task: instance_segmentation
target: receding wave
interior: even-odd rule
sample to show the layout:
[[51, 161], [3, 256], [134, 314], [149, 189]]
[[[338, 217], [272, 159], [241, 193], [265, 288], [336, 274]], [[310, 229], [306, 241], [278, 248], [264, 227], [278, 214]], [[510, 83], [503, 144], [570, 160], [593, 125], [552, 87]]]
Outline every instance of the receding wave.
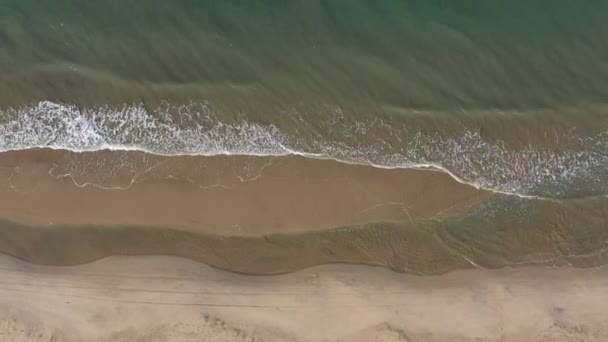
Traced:
[[273, 122], [253, 121], [237, 116], [218, 115], [209, 103], [195, 103], [187, 105], [175, 105], [164, 103], [153, 109], [143, 104], [87, 108], [48, 101], [43, 101], [33, 105], [0, 110], [0, 152], [42, 147], [75, 151], [122, 150], [133, 150], [162, 155], [235, 155], [280, 156], [294, 154], [387, 168], [407, 168], [430, 167], [445, 171], [458, 180], [484, 189], [526, 196], [561, 197], [604, 193], [608, 155], [608, 131], [581, 138], [572, 132], [555, 132], [556, 139], [569, 140], [569, 144], [562, 143], [559, 150], [543, 145], [524, 143], [514, 147], [499, 139], [483, 137], [482, 132], [463, 127], [448, 134], [441, 131], [422, 131], [404, 121], [389, 121], [377, 116], [355, 117], [344, 114], [339, 107], [328, 110], [321, 125], [311, 126], [298, 112], [286, 111]]

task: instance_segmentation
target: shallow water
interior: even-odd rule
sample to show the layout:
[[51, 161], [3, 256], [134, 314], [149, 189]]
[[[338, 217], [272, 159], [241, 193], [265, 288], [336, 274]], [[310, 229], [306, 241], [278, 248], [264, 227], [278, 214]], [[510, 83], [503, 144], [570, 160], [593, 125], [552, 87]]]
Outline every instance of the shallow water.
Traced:
[[606, 193], [608, 153], [606, 149], [608, 69], [606, 65], [608, 30], [600, 15], [607, 5], [598, 1], [575, 5], [565, 1], [525, 4], [519, 2], [454, 4], [438, 1], [370, 2], [289, 1], [248, 4], [232, 1], [117, 2], [113, 1], [76, 4], [66, 0], [44, 5], [36, 1], [3, 1], [0, 5], [0, 101], [0, 150], [7, 150], [46, 146], [75, 150], [132, 149], [168, 155], [191, 154], [236, 154], [281, 155], [293, 153], [386, 167], [410, 167], [430, 165], [447, 170], [462, 181], [497, 191], [546, 197], [565, 197], [595, 195]]
[[[0, 0], [0, 152], [42, 147], [75, 151], [124, 150], [166, 156], [195, 155], [203, 166], [207, 155], [252, 155], [265, 157], [234, 172], [246, 181], [256, 176], [266, 160], [292, 154], [384, 168], [434, 168], [450, 174], [457, 181], [502, 194], [451, 226], [449, 234], [490, 244], [494, 234], [527, 234], [522, 227], [545, 229], [549, 217], [561, 209], [553, 206], [576, 204], [560, 225], [593, 232], [580, 239], [584, 252], [601, 250], [604, 243], [588, 244], [589, 236], [604, 234], [603, 198], [608, 191], [608, 27], [604, 19], [608, 4], [598, 1], [507, 2], [385, 1], [265, 1], [261, 2], [217, 1], [97, 1], [93, 2]], [[125, 153], [84, 155], [72, 153], [53, 169], [59, 175], [77, 176], [77, 185], [90, 184], [111, 188], [122, 187], [122, 181], [151, 166], [156, 157]], [[534, 248], [518, 250], [501, 240], [508, 253], [491, 247], [480, 255], [528, 255]], [[196, 169], [189, 169], [185, 180], [197, 179]]]

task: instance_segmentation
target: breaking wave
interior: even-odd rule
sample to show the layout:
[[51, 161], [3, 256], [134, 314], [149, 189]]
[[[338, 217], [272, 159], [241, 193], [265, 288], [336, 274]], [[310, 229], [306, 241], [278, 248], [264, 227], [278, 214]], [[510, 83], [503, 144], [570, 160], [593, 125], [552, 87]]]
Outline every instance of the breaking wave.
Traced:
[[487, 140], [477, 131], [464, 129], [456, 134], [441, 132], [424, 132], [401, 122], [388, 122], [376, 117], [353, 119], [347, 116], [338, 108], [332, 109], [321, 124], [313, 126], [296, 113], [285, 113], [281, 124], [254, 122], [241, 118], [226, 120], [216, 114], [210, 104], [200, 103], [178, 106], [164, 103], [157, 108], [151, 109], [144, 105], [106, 106], [86, 108], [43, 100], [35, 105], [0, 110], [0, 152], [38, 148], [63, 149], [78, 152], [105, 150], [141, 151], [166, 156], [189, 155], [240, 155], [273, 156], [298, 155], [387, 168], [432, 168], [446, 172], [459, 181], [480, 188], [527, 197], [546, 197], [551, 198], [605, 193], [608, 176], [608, 132], [589, 137], [572, 139], [579, 142], [579, 147], [557, 151], [529, 144], [514, 148], [499, 139]]

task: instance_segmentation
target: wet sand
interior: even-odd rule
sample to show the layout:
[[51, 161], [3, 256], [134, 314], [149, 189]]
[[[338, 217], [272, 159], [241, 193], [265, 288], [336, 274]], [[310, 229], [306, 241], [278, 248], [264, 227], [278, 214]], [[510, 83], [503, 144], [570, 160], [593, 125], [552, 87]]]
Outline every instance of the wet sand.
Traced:
[[227, 236], [261, 236], [276, 233], [301, 233], [378, 222], [399, 223], [435, 219], [459, 213], [466, 210], [491, 194], [457, 182], [444, 173], [426, 170], [391, 170], [297, 157], [280, 157], [272, 158], [231, 156], [209, 157], [156, 157], [141, 153], [103, 152], [79, 154], [62, 151], [33, 150], [0, 154], [0, 218], [18, 223], [36, 226], [73, 225], [134, 226], [173, 228], [191, 232]]
[[49, 265], [76, 265], [115, 255], [142, 256], [154, 255], [183, 257], [218, 268], [245, 274], [280, 274], [325, 264], [344, 263], [382, 266], [396, 271], [420, 274], [438, 274], [462, 268], [496, 268], [527, 265], [571, 265], [579, 267], [595, 267], [606, 263], [608, 234], [604, 219], [608, 214], [608, 200], [601, 197], [554, 201], [527, 199], [492, 193], [459, 183], [444, 173], [428, 170], [384, 169], [297, 157], [165, 157], [129, 152], [72, 153], [47, 149], [0, 153], [0, 252], [34, 263]]
[[25, 342], [58, 341], [248, 341], [337, 341], [341, 342], [472, 341], [602, 341], [608, 338], [605, 322], [608, 318], [604, 303], [608, 300], [607, 269], [537, 268], [504, 269], [499, 271], [479, 270], [458, 271], [435, 277], [423, 277], [399, 274], [378, 268], [340, 265], [316, 267], [291, 274], [267, 277], [243, 276], [221, 271], [184, 259], [165, 257], [112, 257], [90, 264], [73, 267], [36, 266], [5, 256], [0, 256], [0, 340]]
[[432, 231], [421, 230], [417, 225], [434, 223], [468, 210], [492, 194], [455, 181], [446, 174], [429, 170], [392, 170], [298, 157], [163, 157], [134, 152], [116, 152], [74, 153], [47, 149], [0, 153], [0, 251], [34, 263], [53, 265], [74, 265], [93, 261], [110, 255], [167, 255], [184, 257], [236, 272], [255, 274], [276, 274], [328, 263], [359, 263], [385, 266], [401, 271], [436, 273], [471, 265], [463, 256], [445, 249]]

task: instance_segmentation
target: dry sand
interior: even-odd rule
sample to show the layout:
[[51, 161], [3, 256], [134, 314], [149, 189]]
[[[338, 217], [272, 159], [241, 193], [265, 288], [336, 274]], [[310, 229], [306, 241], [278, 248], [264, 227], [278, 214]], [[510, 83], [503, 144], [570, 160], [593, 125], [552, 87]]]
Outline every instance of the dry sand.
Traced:
[[236, 275], [183, 259], [168, 257], [112, 257], [90, 264], [72, 267], [35, 266], [6, 256], [0, 256], [0, 341], [22, 342], [55, 341], [293, 341], [387, 342], [410, 341], [605, 341], [608, 337], [608, 311], [605, 305], [608, 300], [608, 269], [530, 268], [495, 270], [462, 270], [439, 276], [423, 277], [399, 274], [378, 268], [340, 265], [316, 267], [291, 274], [264, 277]]

